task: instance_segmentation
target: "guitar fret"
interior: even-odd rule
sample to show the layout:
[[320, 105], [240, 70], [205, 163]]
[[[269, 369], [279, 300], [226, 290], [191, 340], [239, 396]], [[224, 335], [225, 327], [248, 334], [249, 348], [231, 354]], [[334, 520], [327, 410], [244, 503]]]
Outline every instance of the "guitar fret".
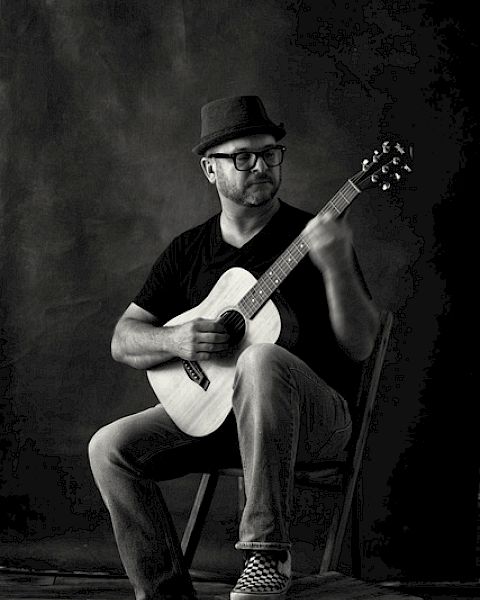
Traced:
[[276, 286], [279, 282], [279, 277], [277, 273], [275, 272], [272, 276], [271, 280], [273, 287], [274, 290]]
[[341, 214], [342, 210], [338, 208], [334, 202], [332, 202], [332, 206], [335, 210], [338, 213], [336, 214]]
[[292, 251], [293, 250], [288, 249], [288, 256], [287, 260], [291, 269], [294, 268], [289, 264], [293, 262], [295, 264], [292, 266], [296, 266], [297, 265], [299, 261], [296, 258]]
[[354, 197], [361, 192], [360, 188], [355, 185], [353, 181], [354, 177], [351, 179], [349, 179], [345, 185], [350, 184], [353, 189], [352, 194], [353, 194], [352, 199], [352, 201]]
[[269, 278], [265, 277], [263, 281], [263, 282], [268, 289], [269, 292], [272, 292], [274, 289], [274, 285], [273, 287], [272, 282]]
[[[349, 204], [350, 203], [347, 196], [346, 197], [347, 190], [345, 190], [346, 194], [342, 189], [337, 192], [337, 196], [333, 198], [335, 202], [336, 200], [340, 205], [340, 210], [344, 210]], [[337, 205], [335, 205], [336, 207], [337, 209]]]

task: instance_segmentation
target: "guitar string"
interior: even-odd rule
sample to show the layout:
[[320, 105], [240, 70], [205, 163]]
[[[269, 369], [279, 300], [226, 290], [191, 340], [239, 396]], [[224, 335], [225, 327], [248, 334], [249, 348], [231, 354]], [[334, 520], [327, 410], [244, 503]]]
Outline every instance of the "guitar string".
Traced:
[[[308, 252], [308, 241], [302, 232], [278, 258], [266, 273], [262, 275], [256, 283], [239, 302], [239, 306], [248, 318], [252, 317], [264, 304], [279, 285]], [[326, 214], [333, 208], [335, 216], [339, 216], [351, 203], [360, 192], [359, 188], [355, 184], [366, 176], [363, 170], [357, 173], [340, 188], [332, 198], [322, 209], [319, 213], [320, 217]], [[263, 295], [266, 288], [267, 294]]]

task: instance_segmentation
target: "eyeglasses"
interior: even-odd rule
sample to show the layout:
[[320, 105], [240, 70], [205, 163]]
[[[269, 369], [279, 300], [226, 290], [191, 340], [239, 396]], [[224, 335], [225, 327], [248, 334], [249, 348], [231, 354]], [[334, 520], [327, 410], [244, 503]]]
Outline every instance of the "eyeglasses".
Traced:
[[286, 147], [284, 146], [275, 146], [261, 151], [243, 151], [230, 154], [220, 153], [214, 153], [208, 156], [210, 157], [221, 158], [228, 158], [232, 159], [236, 169], [240, 171], [248, 171], [254, 168], [260, 156], [268, 167], [272, 167], [280, 165], [283, 161], [283, 158]]

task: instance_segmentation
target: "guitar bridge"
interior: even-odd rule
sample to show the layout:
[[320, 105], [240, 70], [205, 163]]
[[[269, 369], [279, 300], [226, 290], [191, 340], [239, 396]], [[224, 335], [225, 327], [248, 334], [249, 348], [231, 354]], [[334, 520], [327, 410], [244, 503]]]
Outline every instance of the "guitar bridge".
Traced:
[[210, 384], [210, 381], [197, 361], [192, 361], [182, 360], [183, 366], [186, 373], [191, 380], [196, 383], [205, 391], [207, 390]]

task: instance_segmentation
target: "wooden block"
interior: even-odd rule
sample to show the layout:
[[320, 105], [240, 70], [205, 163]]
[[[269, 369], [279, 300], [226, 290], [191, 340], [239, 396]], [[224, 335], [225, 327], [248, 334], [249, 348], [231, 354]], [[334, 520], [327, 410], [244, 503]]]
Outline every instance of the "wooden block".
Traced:
[[50, 586], [54, 584], [56, 576], [52, 574], [33, 575], [28, 573], [23, 574], [19, 573], [12, 574], [8, 573], [0, 573], [0, 589], [7, 586], [12, 587], [17, 585], [30, 586]]
[[[78, 577], [56, 576], [54, 582], [51, 575], [45, 576], [10, 575], [0, 574], [0, 600], [76, 600], [134, 600], [133, 590], [126, 579], [117, 579]], [[303, 576], [294, 578], [291, 590], [288, 596], [289, 600], [420, 600], [421, 598], [400, 593], [379, 585], [363, 582], [336, 572], [330, 572], [320, 576]], [[200, 600], [228, 600], [233, 584], [217, 581], [201, 581], [194, 584]]]
[[8, 574], [0, 573], [0, 600], [73, 600], [77, 599], [86, 600], [134, 600], [134, 592], [129, 582], [125, 579], [117, 579], [78, 577], [66, 576]]
[[379, 585], [368, 583], [349, 577], [337, 572], [329, 572], [319, 576], [310, 576], [304, 577], [294, 580], [289, 597], [293, 599], [312, 600], [368, 600], [381, 598], [383, 600], [422, 600], [421, 598], [395, 592]]
[[[308, 576], [295, 578], [288, 596], [288, 600], [410, 600], [422, 600], [422, 598], [395, 592], [379, 585], [371, 584], [334, 572], [330, 572], [320, 576]], [[233, 586], [225, 584], [204, 582], [196, 585], [200, 600], [229, 600], [229, 593]]]

